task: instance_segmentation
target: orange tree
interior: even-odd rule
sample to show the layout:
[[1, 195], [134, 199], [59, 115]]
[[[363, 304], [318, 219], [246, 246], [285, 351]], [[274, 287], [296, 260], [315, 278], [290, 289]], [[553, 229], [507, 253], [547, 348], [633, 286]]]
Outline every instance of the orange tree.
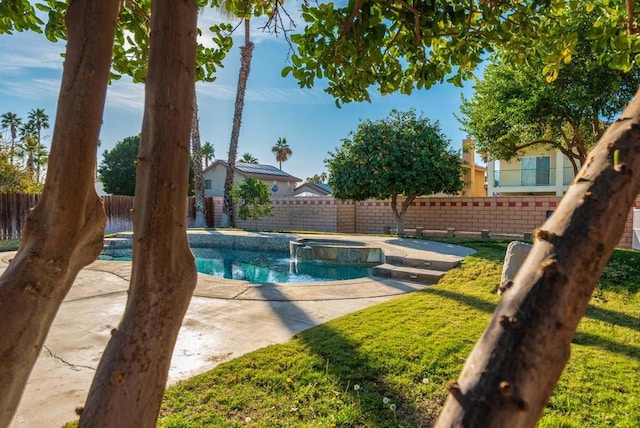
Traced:
[[[369, 120], [362, 121], [350, 137], [343, 140], [342, 146], [329, 156], [326, 162], [329, 172], [329, 182], [334, 198], [360, 201], [370, 199], [391, 199], [391, 205], [397, 224], [397, 234], [403, 234], [405, 213], [417, 196], [438, 193], [454, 194], [462, 189], [462, 163], [459, 154], [449, 148], [449, 141], [440, 130], [439, 123], [431, 123], [428, 118], [417, 116], [414, 111], [402, 112], [392, 110], [388, 117], [374, 122]], [[399, 196], [405, 196], [399, 207]]]

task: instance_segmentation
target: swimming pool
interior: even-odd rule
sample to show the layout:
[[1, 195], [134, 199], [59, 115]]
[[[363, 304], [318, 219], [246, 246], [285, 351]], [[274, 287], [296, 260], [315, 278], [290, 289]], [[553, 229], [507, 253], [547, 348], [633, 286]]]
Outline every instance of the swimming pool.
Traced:
[[[254, 283], [306, 283], [323, 281], [355, 279], [370, 276], [372, 269], [372, 264], [349, 264], [300, 260], [296, 261], [292, 260], [288, 251], [225, 248], [195, 247], [191, 249], [195, 257], [197, 270], [202, 273], [223, 278], [248, 281]], [[108, 260], [131, 260], [131, 249], [121, 248], [117, 249], [105, 249], [99, 259]]]

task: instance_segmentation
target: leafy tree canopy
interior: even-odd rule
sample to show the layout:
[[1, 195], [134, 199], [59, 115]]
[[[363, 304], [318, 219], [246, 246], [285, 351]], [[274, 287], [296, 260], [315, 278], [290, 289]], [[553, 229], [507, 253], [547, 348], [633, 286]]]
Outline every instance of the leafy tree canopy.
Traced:
[[[114, 46], [111, 79], [118, 79], [123, 75], [130, 75], [135, 82], [143, 82], [146, 76], [149, 48], [149, 31], [151, 0], [123, 1], [117, 25]], [[46, 0], [31, 2], [23, 0], [0, 1], [0, 34], [28, 30], [43, 33], [50, 41], [67, 40], [65, 21], [67, 2], [56, 0]], [[209, 47], [203, 43], [198, 43], [197, 53], [196, 81], [214, 81], [216, 69], [222, 66], [222, 62], [233, 43], [230, 35], [232, 28], [231, 24], [219, 23], [208, 28], [213, 46]], [[197, 6], [201, 9], [206, 7], [219, 8], [221, 3], [217, 0], [197, 0]], [[36, 14], [36, 9], [48, 17], [45, 23]], [[203, 31], [199, 27], [197, 36], [203, 36]]]
[[248, 178], [241, 182], [235, 182], [231, 194], [238, 206], [238, 214], [241, 219], [246, 220], [252, 219], [257, 220], [262, 217], [272, 215], [272, 206], [270, 200], [270, 191], [268, 186], [260, 180], [255, 178]]
[[415, 89], [428, 88], [438, 82], [447, 81], [458, 85], [471, 76], [474, 69], [493, 48], [499, 47], [515, 52], [511, 60], [515, 62], [525, 62], [540, 40], [546, 40], [550, 48], [545, 59], [544, 75], [552, 78], [569, 62], [579, 36], [573, 31], [562, 32], [568, 10], [597, 17], [588, 37], [599, 62], [627, 72], [638, 60], [640, 41], [636, 29], [638, 25], [634, 12], [627, 13], [624, 0], [579, 1], [544, 0], [523, 2], [474, 0], [469, 2], [438, 0], [426, 2], [391, 2], [376, 0], [351, 0], [347, 4], [330, 2], [303, 6], [303, 18], [307, 24], [303, 33], [291, 36], [298, 48], [291, 58], [291, 65], [283, 68], [282, 75], [292, 74], [302, 87], [312, 87], [317, 79], [328, 78], [327, 91], [337, 102], [370, 101], [369, 89], [375, 85], [381, 94], [399, 92], [409, 94]]
[[[475, 93], [470, 100], [463, 99], [461, 121], [465, 129], [476, 141], [477, 151], [486, 153], [493, 159], [510, 159], [522, 155], [522, 150], [534, 146], [546, 146], [559, 150], [569, 158], [575, 169], [584, 163], [589, 149], [598, 141], [607, 126], [633, 97], [640, 83], [640, 72], [637, 67], [627, 72], [599, 63], [595, 57], [589, 37], [597, 21], [594, 15], [567, 10], [564, 16], [565, 27], [561, 31], [578, 35], [570, 55], [567, 50], [562, 70], [545, 77], [540, 71], [549, 67], [544, 63], [554, 50], [553, 44], [562, 34], [549, 34], [549, 38], [541, 39], [526, 60], [515, 64], [511, 60], [518, 52], [502, 51], [493, 56], [493, 62], [485, 68], [483, 79], [476, 82]], [[559, 29], [552, 27], [550, 31]]]
[[140, 140], [140, 136], [131, 136], [124, 139], [116, 144], [112, 150], [106, 150], [103, 154], [103, 160], [100, 164], [98, 170], [105, 192], [116, 195], [128, 195], [132, 196], [135, 194], [136, 178], [136, 171], [135, 162], [138, 155], [138, 151]]
[[27, 30], [34, 31], [39, 33], [43, 32], [40, 27], [43, 23], [36, 15], [35, 9], [32, 3], [28, 0], [9, 0], [0, 2], [0, 34], [11, 34], [15, 31], [21, 32]]
[[[398, 222], [399, 234], [403, 214], [416, 196], [442, 192], [450, 194], [456, 193], [462, 189], [461, 175], [462, 167], [460, 154], [449, 148], [449, 140], [441, 133], [439, 122], [431, 123], [429, 119], [416, 115], [415, 111], [401, 112], [392, 110], [388, 117], [377, 121], [365, 120], [360, 123], [357, 130], [344, 140], [342, 146], [334, 152], [329, 153], [331, 157], [325, 161], [329, 171], [329, 184], [335, 197], [342, 200], [349, 199], [359, 201], [370, 199], [392, 199], [392, 208]], [[401, 211], [397, 211], [396, 200], [399, 195], [404, 195], [405, 199]]]
[[40, 193], [43, 185], [37, 181], [36, 177], [31, 174], [27, 169], [15, 164], [10, 160], [10, 149], [0, 146], [0, 193]]

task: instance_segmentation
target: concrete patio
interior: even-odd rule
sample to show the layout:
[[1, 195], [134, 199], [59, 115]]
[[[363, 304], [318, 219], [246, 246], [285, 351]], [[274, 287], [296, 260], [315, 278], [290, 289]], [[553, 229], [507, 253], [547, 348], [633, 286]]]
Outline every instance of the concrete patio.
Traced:
[[[170, 384], [210, 369], [221, 363], [270, 344], [285, 342], [298, 332], [332, 319], [428, 286], [424, 283], [388, 278], [369, 277], [352, 280], [302, 284], [256, 284], [213, 277], [201, 274], [174, 351], [169, 378]], [[103, 350], [109, 338], [111, 330], [117, 326], [125, 306], [131, 268], [131, 262], [97, 261], [81, 271], [58, 313], [41, 354], [35, 366], [11, 428], [57, 427], [77, 417], [74, 409], [82, 406]], [[427, 241], [385, 237], [329, 235], [331, 239], [355, 240], [382, 248], [386, 255], [414, 260], [458, 261], [474, 251], [464, 247]], [[14, 253], [0, 253], [0, 272], [4, 271]], [[223, 232], [251, 238], [248, 232]], [[197, 234], [214, 233], [207, 231], [189, 232]], [[301, 238], [307, 235], [297, 234], [292, 236]], [[317, 239], [322, 235], [310, 235]]]

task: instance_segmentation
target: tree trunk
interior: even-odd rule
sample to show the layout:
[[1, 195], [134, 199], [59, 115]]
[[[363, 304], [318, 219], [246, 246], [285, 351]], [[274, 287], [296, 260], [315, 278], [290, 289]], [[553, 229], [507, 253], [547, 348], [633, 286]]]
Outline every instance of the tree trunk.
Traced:
[[123, 318], [111, 337], [93, 380], [85, 408], [80, 417], [80, 427], [155, 427], [176, 339], [196, 283], [195, 263], [187, 241], [185, 206], [188, 189], [189, 137], [193, 113], [197, 9], [195, 1], [152, 0], [149, 62], [145, 90], [145, 107], [138, 161], [133, 223], [133, 261], [129, 296]]
[[462, 426], [493, 427], [532, 427], [536, 424], [569, 357], [570, 345], [578, 324], [586, 309], [596, 283], [623, 231], [628, 212], [640, 190], [640, 92], [592, 150], [584, 166], [553, 215], [535, 234], [535, 244], [516, 277], [512, 288], [507, 292], [498, 306], [490, 324], [467, 360], [458, 381], [450, 384], [450, 395], [437, 422], [440, 427]]
[[417, 194], [413, 194], [406, 197], [404, 201], [400, 210], [398, 210], [397, 203], [397, 194], [393, 194], [392, 197], [391, 205], [397, 225], [397, 235], [404, 235], [404, 217], [408, 209], [411, 204], [416, 198]]
[[95, 260], [101, 251], [106, 218], [101, 200], [95, 192], [93, 174], [112, 52], [116, 19], [120, 2], [115, 0], [101, 1], [76, 0], [69, 4], [66, 16], [68, 35], [65, 62], [50, 155], [50, 162], [43, 192], [38, 204], [29, 214], [19, 250], [0, 280], [0, 312], [2, 316], [0, 338], [0, 426], [8, 426], [17, 407], [29, 375], [41, 350], [51, 324], [60, 305], [74, 281], [80, 269]]
[[228, 155], [227, 169], [225, 178], [224, 191], [223, 213], [225, 218], [222, 225], [224, 227], [235, 227], [235, 219], [233, 203], [231, 195], [231, 191], [233, 184], [237, 154], [237, 149], [243, 111], [246, 86], [249, 76], [253, 49], [254, 45], [249, 38], [250, 30], [249, 23], [249, 19], [244, 19], [245, 27], [245, 44], [241, 49], [241, 64], [239, 72], [232, 130], [231, 138]]
[[202, 158], [201, 141], [199, 129], [199, 124], [197, 100], [197, 96], [194, 84], [193, 115], [191, 132], [192, 156], [194, 172], [194, 187], [195, 197], [194, 210], [195, 214], [194, 227], [199, 228], [207, 228], [206, 217], [206, 209], [204, 189], [204, 173], [202, 165]]

